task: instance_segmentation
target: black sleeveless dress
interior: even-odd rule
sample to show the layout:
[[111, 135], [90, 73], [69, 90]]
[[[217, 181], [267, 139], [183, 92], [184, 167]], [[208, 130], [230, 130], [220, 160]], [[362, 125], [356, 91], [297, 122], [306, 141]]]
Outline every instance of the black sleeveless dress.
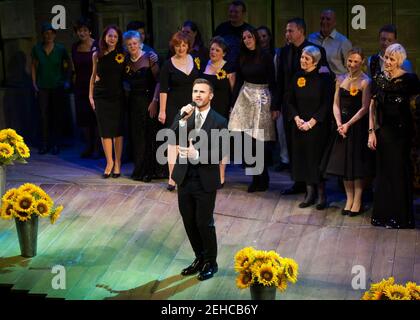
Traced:
[[[212, 83], [214, 90], [214, 96], [211, 102], [211, 108], [227, 119], [229, 119], [229, 112], [232, 105], [232, 92], [229, 80], [226, 75], [234, 72], [233, 65], [228, 62], [226, 62], [224, 66], [219, 70], [217, 74], [213, 75], [202, 73], [201, 77], [207, 80]], [[205, 71], [205, 66], [203, 71]]]
[[[360, 119], [349, 128], [345, 139], [335, 131], [335, 134], [326, 169], [326, 174], [338, 176], [348, 181], [365, 178], [373, 175], [373, 154], [367, 146], [368, 136], [368, 114], [364, 114], [366, 115]], [[352, 93], [344, 88], [340, 88], [339, 94], [342, 124], [347, 122], [359, 111], [362, 106], [362, 90]]]
[[123, 54], [115, 50], [103, 56], [98, 59], [97, 68], [97, 75], [100, 80], [96, 81], [94, 85], [94, 96], [95, 108], [98, 126], [99, 134], [102, 138], [109, 138], [118, 137], [123, 135], [123, 120], [124, 116], [123, 109], [123, 74], [125, 66]]

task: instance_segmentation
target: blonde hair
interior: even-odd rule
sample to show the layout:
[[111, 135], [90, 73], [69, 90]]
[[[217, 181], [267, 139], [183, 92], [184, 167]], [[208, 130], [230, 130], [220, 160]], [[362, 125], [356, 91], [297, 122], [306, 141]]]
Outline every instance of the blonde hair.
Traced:
[[398, 43], [396, 43], [391, 45], [386, 49], [385, 54], [390, 56], [394, 54], [399, 66], [401, 66], [406, 58], [407, 58], [407, 54], [406, 51], [402, 45]]

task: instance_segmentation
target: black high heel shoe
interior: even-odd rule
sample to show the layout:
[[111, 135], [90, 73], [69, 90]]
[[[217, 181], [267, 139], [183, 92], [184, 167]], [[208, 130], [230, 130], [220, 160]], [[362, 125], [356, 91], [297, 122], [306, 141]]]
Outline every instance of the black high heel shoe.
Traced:
[[315, 189], [313, 185], [307, 185], [307, 189], [305, 197], [303, 202], [302, 202], [298, 205], [300, 209], [301, 208], [305, 208], [315, 204], [316, 196], [316, 194]]

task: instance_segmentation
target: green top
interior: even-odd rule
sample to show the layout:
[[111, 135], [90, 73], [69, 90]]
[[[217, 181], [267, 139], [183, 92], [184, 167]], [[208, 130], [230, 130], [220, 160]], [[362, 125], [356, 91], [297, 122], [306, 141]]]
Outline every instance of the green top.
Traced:
[[65, 64], [65, 60], [67, 64], [67, 69], [69, 69], [69, 56], [65, 48], [62, 44], [55, 43], [52, 51], [47, 55], [43, 47], [43, 44], [40, 42], [33, 47], [32, 52], [32, 58], [37, 60], [38, 64], [36, 70], [36, 83], [39, 88], [48, 89], [55, 88], [59, 87], [63, 85], [66, 79]]

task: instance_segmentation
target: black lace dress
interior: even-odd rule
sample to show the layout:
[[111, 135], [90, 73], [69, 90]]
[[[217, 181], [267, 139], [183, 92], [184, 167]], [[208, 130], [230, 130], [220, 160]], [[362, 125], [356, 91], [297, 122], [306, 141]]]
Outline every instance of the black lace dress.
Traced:
[[410, 107], [410, 96], [420, 93], [420, 84], [416, 74], [406, 73], [399, 77], [389, 80], [381, 73], [374, 77], [374, 98], [376, 102], [376, 112], [377, 124], [379, 128], [376, 132], [377, 141], [376, 160], [376, 172], [375, 189], [372, 219], [372, 224], [388, 226], [394, 228], [413, 228], [415, 224], [413, 210], [413, 186], [412, 179], [413, 174], [410, 154], [414, 132], [413, 116]]

